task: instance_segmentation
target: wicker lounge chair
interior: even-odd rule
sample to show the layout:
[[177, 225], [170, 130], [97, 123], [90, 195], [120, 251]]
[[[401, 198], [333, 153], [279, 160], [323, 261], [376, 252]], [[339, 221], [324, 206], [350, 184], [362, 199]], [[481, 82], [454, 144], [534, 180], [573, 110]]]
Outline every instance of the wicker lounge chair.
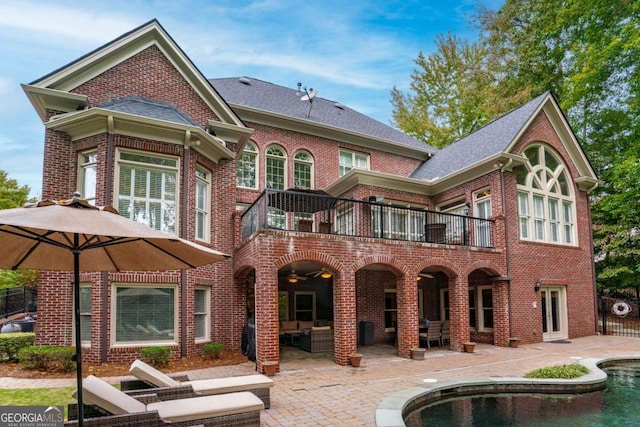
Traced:
[[[200, 425], [208, 427], [221, 426], [260, 426], [260, 411], [265, 408], [263, 402], [253, 394], [248, 392], [241, 392], [210, 396], [202, 396], [177, 400], [159, 400], [157, 394], [149, 393], [133, 397], [119, 390], [97, 377], [90, 375], [83, 382], [83, 393], [86, 406], [83, 424], [87, 426], [134, 426], [138, 427], [153, 426], [177, 426], [182, 427]], [[77, 411], [69, 410], [69, 420], [65, 425], [72, 426], [77, 424]]]
[[274, 384], [273, 380], [262, 374], [242, 376], [195, 380], [190, 381], [187, 375], [167, 375], [140, 360], [136, 360], [132, 364], [128, 372], [138, 380], [121, 380], [121, 390], [126, 391], [130, 390], [151, 389], [156, 392], [156, 387], [165, 388], [170, 388], [184, 386], [190, 386], [197, 395], [213, 395], [243, 391], [251, 392], [262, 400], [266, 409], [270, 408], [270, 389]]

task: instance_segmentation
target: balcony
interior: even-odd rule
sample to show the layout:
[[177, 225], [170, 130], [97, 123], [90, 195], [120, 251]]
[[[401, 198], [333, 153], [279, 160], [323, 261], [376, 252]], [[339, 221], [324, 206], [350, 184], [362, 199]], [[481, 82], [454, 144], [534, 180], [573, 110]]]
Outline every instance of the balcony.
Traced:
[[438, 244], [492, 248], [494, 240], [494, 221], [470, 216], [450, 214], [409, 207], [403, 207], [379, 202], [337, 198], [317, 190], [265, 190], [242, 215], [242, 240], [246, 239], [258, 230], [270, 229], [310, 233], [419, 242]]

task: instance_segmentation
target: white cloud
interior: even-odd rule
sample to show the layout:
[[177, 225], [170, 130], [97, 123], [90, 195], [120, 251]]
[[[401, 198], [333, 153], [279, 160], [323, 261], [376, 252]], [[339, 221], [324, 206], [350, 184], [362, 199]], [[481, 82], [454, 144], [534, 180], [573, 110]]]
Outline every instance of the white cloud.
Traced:
[[57, 3], [27, 2], [1, 2], [0, 7], [0, 28], [17, 34], [22, 33], [32, 35], [36, 35], [43, 40], [49, 39], [53, 43], [60, 43], [59, 37], [83, 44], [108, 41], [136, 27], [140, 23], [134, 22], [125, 14], [109, 13], [109, 8], [101, 4], [97, 9], [92, 10], [84, 4], [77, 7], [64, 6]]

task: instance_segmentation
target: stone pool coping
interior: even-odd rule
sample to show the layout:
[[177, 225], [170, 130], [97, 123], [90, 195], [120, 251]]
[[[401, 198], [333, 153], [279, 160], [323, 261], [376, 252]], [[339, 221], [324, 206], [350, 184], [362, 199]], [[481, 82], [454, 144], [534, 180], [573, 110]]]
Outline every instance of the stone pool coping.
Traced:
[[574, 379], [532, 379], [521, 377], [507, 377], [475, 379], [465, 379], [430, 382], [394, 393], [386, 397], [377, 408], [375, 415], [375, 422], [377, 427], [405, 427], [404, 416], [425, 405], [448, 398], [474, 395], [500, 393], [539, 393], [552, 394], [585, 393], [604, 389], [607, 376], [601, 368], [621, 363], [632, 363], [640, 361], [640, 357], [630, 357], [586, 358], [578, 361], [589, 369], [589, 373]]

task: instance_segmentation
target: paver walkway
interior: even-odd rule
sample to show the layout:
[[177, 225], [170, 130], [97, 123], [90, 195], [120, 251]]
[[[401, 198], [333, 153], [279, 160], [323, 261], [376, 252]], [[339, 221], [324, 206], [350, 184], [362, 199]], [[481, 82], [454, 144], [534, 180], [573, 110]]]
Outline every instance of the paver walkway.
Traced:
[[[550, 365], [575, 362], [577, 358], [627, 356], [640, 357], [640, 339], [608, 336], [593, 336], [552, 343], [542, 343], [523, 345], [517, 348], [504, 348], [478, 344], [473, 354], [454, 352], [437, 348], [428, 349], [425, 360], [414, 360], [401, 358], [394, 355], [395, 349], [389, 346], [377, 346], [360, 347], [359, 351], [365, 355], [359, 368], [336, 366], [329, 354], [312, 354], [288, 347], [282, 347], [281, 371], [273, 377], [275, 385], [271, 392], [271, 409], [262, 412], [261, 419], [263, 426], [375, 426], [374, 415], [378, 406], [387, 395], [420, 384], [427, 378], [440, 380], [460, 378], [510, 377], [521, 376], [532, 369]], [[255, 370], [253, 362], [239, 365], [211, 368], [188, 372], [193, 379], [253, 374]], [[74, 386], [76, 379], [46, 380], [33, 380], [0, 378], [0, 388]], [[110, 378], [111, 382], [116, 383], [120, 378]]]

